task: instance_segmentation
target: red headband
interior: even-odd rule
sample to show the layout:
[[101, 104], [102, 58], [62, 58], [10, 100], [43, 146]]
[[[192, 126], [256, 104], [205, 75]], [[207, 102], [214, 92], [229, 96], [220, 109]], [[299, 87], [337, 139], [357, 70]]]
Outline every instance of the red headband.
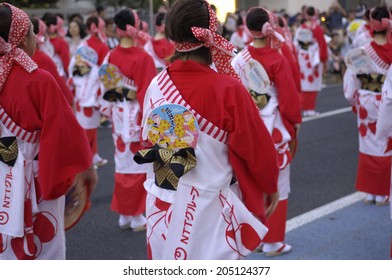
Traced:
[[[269, 21], [264, 23], [261, 30], [260, 31], [256, 31], [250, 30], [250, 34], [254, 37], [253, 38], [259, 39], [262, 38], [266, 38], [270, 41], [268, 43], [272, 48], [276, 48], [275, 49], [280, 47], [281, 43], [285, 41], [284, 37], [275, 30], [275, 15], [273, 14], [269, 11], [263, 8], [259, 8], [267, 12], [269, 19]], [[257, 9], [255, 8], [251, 8], [250, 11], [253, 9]]]
[[230, 62], [233, 56], [235, 56], [235, 49], [234, 45], [229, 42], [224, 38], [217, 33], [218, 25], [218, 21], [215, 13], [208, 2], [204, 1], [206, 4], [208, 9], [210, 22], [209, 23], [209, 29], [198, 27], [191, 27], [191, 31], [195, 37], [201, 43], [180, 42], [182, 43], [176, 42], [175, 45], [175, 49], [179, 52], [187, 52], [198, 49], [204, 46], [210, 49], [213, 61], [219, 73], [224, 73], [239, 79], [237, 74], [231, 65]]
[[12, 16], [9, 34], [7, 43], [1, 36], [0, 39], [0, 54], [4, 54], [0, 59], [0, 92], [1, 92], [12, 68], [13, 63], [16, 62], [23, 67], [26, 71], [30, 73], [38, 67], [31, 58], [22, 49], [18, 48], [19, 44], [25, 39], [28, 33], [31, 26], [31, 22], [28, 15], [21, 10], [13, 6], [8, 3], [2, 3], [0, 5], [7, 6], [11, 9]]
[[383, 31], [384, 30], [388, 30], [392, 29], [392, 24], [390, 11], [389, 14], [389, 18], [382, 18], [382, 20], [380, 21], [376, 19], [373, 19], [371, 14], [374, 10], [374, 7], [370, 12], [369, 14], [370, 20], [369, 24], [372, 29], [377, 32]]
[[98, 18], [98, 28], [95, 23], [92, 23], [90, 26], [90, 33], [93, 35], [98, 36], [102, 43], [106, 43], [107, 41], [107, 37], [105, 33], [105, 24], [104, 20], [99, 17]]
[[140, 19], [137, 13], [131, 9], [132, 12], [134, 16], [134, 26], [133, 26], [129, 24], [126, 25], [126, 30], [123, 30], [117, 27], [116, 30], [117, 34], [121, 37], [129, 37], [137, 39], [141, 39], [145, 41], [149, 40], [150, 38], [149, 34], [144, 32], [139, 29], [140, 25]]

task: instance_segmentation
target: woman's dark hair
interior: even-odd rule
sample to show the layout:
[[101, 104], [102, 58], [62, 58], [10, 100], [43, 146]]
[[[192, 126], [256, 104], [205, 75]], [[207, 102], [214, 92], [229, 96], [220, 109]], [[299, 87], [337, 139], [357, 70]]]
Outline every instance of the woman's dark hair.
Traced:
[[47, 26], [48, 27], [50, 27], [52, 25], [57, 25], [57, 15], [52, 13], [45, 13], [43, 17], [42, 18], [42, 19], [45, 23]]
[[261, 8], [252, 8], [248, 13], [246, 18], [246, 22], [247, 26], [250, 31], [261, 31], [264, 24], [269, 21], [269, 17], [267, 11]]
[[236, 26], [239, 27], [243, 25], [244, 25], [244, 24], [242, 16], [238, 13], [237, 15], [238, 17], [236, 22]]
[[311, 6], [306, 8], [306, 12], [305, 13], [309, 16], [314, 16], [316, 13], [315, 8]]
[[155, 23], [157, 26], [161, 26], [165, 19], [166, 13], [161, 12], [157, 14], [156, 18]]
[[[186, 42], [195, 43], [199, 42], [194, 36], [191, 30], [191, 27], [199, 27], [207, 29], [209, 28], [209, 13], [207, 7], [206, 2], [202, 0], [177, 0], [172, 6], [167, 15], [165, 21], [165, 29], [166, 37], [171, 40], [178, 43]], [[188, 52], [175, 52], [171, 59], [173, 61], [190, 56], [196, 56], [201, 58], [209, 64], [212, 64], [212, 57], [209, 49], [205, 47], [202, 47], [196, 50]]]
[[91, 25], [94, 24], [98, 27], [99, 23], [99, 21], [98, 17], [95, 16], [91, 16], [87, 19], [86, 24], [87, 28], [90, 30]]
[[126, 30], [126, 25], [130, 25], [134, 26], [135, 24], [135, 18], [133, 13], [130, 9], [126, 8], [128, 9], [123, 9], [117, 12], [114, 17], [114, 22], [118, 28], [122, 30]]
[[82, 24], [83, 22], [83, 16], [81, 14], [77, 13], [75, 13], [71, 14], [68, 18], [68, 22], [70, 22], [75, 21], [73, 20], [80, 21]]
[[[73, 22], [77, 24], [79, 28], [80, 32], [80, 38], [84, 39], [87, 35], [84, 24], [83, 24], [78, 20], [74, 19], [76, 20], [72, 20], [69, 24], [69, 26], [71, 22]], [[67, 37], [71, 37], [71, 35], [69, 31], [69, 28], [66, 35]]]
[[32, 21], [33, 28], [33, 32], [37, 35], [39, 32], [39, 19], [35, 17], [30, 17], [31, 23]]
[[8, 42], [9, 33], [12, 19], [12, 12], [10, 8], [10, 7], [4, 5], [0, 5], [0, 35], [4, 40], [4, 41]]
[[[390, 15], [389, 10], [384, 6], [377, 6], [371, 10], [371, 18], [375, 20], [381, 21], [384, 18], [388, 18], [389, 20]], [[386, 34], [386, 30], [381, 30], [383, 31], [373, 31], [374, 34]]]

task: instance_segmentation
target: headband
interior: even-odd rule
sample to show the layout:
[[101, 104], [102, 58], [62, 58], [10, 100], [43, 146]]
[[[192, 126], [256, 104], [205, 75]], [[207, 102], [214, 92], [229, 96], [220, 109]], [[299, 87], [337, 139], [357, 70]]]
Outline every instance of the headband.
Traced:
[[175, 42], [175, 47], [176, 51], [181, 52], [187, 52], [192, 51], [198, 49], [202, 47], [206, 47], [210, 49], [211, 56], [214, 63], [219, 73], [224, 73], [236, 78], [239, 78], [237, 74], [231, 65], [230, 62], [233, 56], [235, 56], [235, 46], [217, 33], [218, 25], [218, 21], [215, 13], [208, 2], [204, 1], [207, 6], [209, 14], [209, 28], [207, 29], [199, 27], [191, 27], [191, 31], [199, 43], [183, 42]]
[[149, 40], [150, 38], [149, 34], [142, 31], [139, 28], [141, 22], [139, 17], [137, 13], [134, 10], [130, 9], [132, 12], [134, 16], [134, 25], [126, 24], [126, 29], [124, 30], [117, 27], [116, 30], [117, 34], [121, 37], [128, 37], [138, 39], [145, 41]]
[[99, 17], [98, 18], [98, 28], [95, 23], [93, 23], [91, 24], [89, 30], [90, 28], [90, 33], [93, 35], [98, 36], [102, 43], [106, 43], [107, 41], [107, 37], [105, 33], [105, 23], [103, 19]]
[[22, 66], [26, 71], [30, 73], [35, 70], [37, 66], [27, 53], [18, 47], [21, 42], [25, 39], [31, 27], [31, 22], [28, 15], [21, 10], [13, 6], [8, 3], [2, 3], [1, 6], [8, 6], [11, 10], [12, 16], [9, 34], [7, 43], [1, 36], [0, 39], [0, 54], [4, 54], [0, 59], [0, 92], [1, 92], [8, 77], [13, 65], [15, 62]]

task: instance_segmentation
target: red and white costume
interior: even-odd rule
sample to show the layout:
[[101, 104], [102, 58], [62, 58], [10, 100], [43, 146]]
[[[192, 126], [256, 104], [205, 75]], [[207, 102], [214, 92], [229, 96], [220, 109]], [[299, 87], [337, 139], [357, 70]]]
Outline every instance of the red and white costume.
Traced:
[[[379, 110], [379, 114], [376, 127], [376, 137], [380, 142], [386, 143], [386, 147], [385, 153], [389, 153], [392, 149], [392, 123], [391, 119], [392, 113], [392, 68], [390, 67], [385, 80], [382, 91], [382, 99], [381, 104]], [[390, 197], [392, 194], [392, 182], [391, 184]], [[391, 202], [391, 219], [392, 217], [392, 200]]]
[[100, 100], [101, 105], [100, 110], [102, 114], [110, 119], [113, 126], [112, 133], [115, 146], [115, 183], [113, 196], [111, 206], [112, 210], [122, 215], [133, 216], [144, 214], [146, 198], [146, 193], [143, 187], [143, 183], [146, 178], [146, 166], [136, 164], [133, 160], [134, 154], [141, 149], [140, 142], [140, 127], [141, 111], [145, 93], [151, 81], [156, 74], [154, 63], [152, 59], [142, 48], [136, 47], [124, 48], [119, 45], [111, 51], [105, 61], [106, 62], [116, 65], [125, 77], [123, 82], [129, 87], [135, 90], [137, 98], [136, 100], [129, 100], [110, 102], [103, 99]]
[[[296, 48], [298, 61], [300, 72], [302, 93], [301, 96], [301, 106], [303, 111], [314, 111], [316, 107], [316, 100], [318, 92], [322, 89], [323, 64], [327, 61], [328, 53], [328, 47], [324, 38], [324, 34], [321, 28], [315, 20], [311, 20], [308, 26], [306, 22], [302, 24], [300, 28], [308, 29], [312, 30], [313, 38], [312, 42], [304, 42], [308, 44], [307, 48], [301, 47], [298, 41], [298, 35], [294, 39], [294, 44]], [[297, 29], [297, 35], [299, 31]]]
[[0, 38], [0, 50], [5, 51], [0, 57], [0, 119], [1, 141], [8, 137], [15, 137], [17, 144], [17, 157], [14, 165], [10, 164], [2, 152], [4, 162], [0, 162], [1, 176], [4, 184], [0, 189], [0, 195], [4, 199], [0, 207], [0, 259], [65, 259], [64, 204], [64, 195], [72, 183], [76, 174], [88, 168], [91, 164], [92, 156], [86, 148], [87, 144], [83, 131], [76, 121], [72, 111], [54, 78], [47, 72], [37, 67], [24, 51], [16, 47], [25, 38], [30, 26], [29, 17], [22, 11], [8, 4], [3, 3], [11, 8], [13, 16], [8, 44]]
[[249, 46], [234, 58], [232, 64], [234, 68], [247, 88], [248, 88], [245, 69], [250, 60], [257, 60], [265, 69], [271, 82], [269, 90], [267, 94], [270, 98], [266, 106], [258, 111], [260, 116], [272, 137], [277, 151], [278, 158], [278, 162], [280, 169], [278, 185], [279, 195], [279, 204], [276, 210], [268, 220], [266, 225], [270, 230], [263, 241], [268, 243], [284, 241], [288, 197], [290, 190], [290, 163], [292, 159], [289, 147], [289, 143], [295, 135], [294, 125], [302, 123], [298, 94], [288, 62], [277, 50], [268, 46], [263, 48], [256, 48]]
[[[145, 97], [143, 130], [147, 128], [146, 120], [151, 110], [160, 105], [171, 103], [183, 105], [196, 115], [201, 130], [196, 148], [197, 166], [179, 179], [177, 191], [165, 190], [154, 184], [154, 174], [148, 174], [145, 186], [147, 193], [147, 237], [149, 257], [153, 259], [239, 259], [251, 253], [260, 243], [267, 230], [249, 211], [257, 215], [260, 219], [264, 220], [264, 204], [262, 198], [263, 194], [276, 192], [277, 175], [276, 154], [268, 132], [258, 116], [253, 102], [248, 93], [237, 80], [216, 72], [208, 67], [192, 61], [183, 62], [175, 61], [169, 68], [156, 77], [151, 84]], [[240, 201], [229, 185], [234, 173], [238, 180], [244, 202]], [[255, 150], [250, 150], [249, 147], [259, 147]]]
[[358, 171], [356, 183], [357, 190], [376, 195], [387, 196], [390, 192], [391, 168], [391, 160], [392, 150], [388, 149], [388, 142], [377, 139], [376, 134], [377, 119], [382, 95], [381, 90], [382, 83], [389, 69], [392, 62], [392, 45], [388, 44], [381, 46], [372, 42], [361, 48], [369, 55], [371, 62], [369, 73], [363, 73], [364, 75], [371, 74], [377, 79], [376, 86], [374, 85], [375, 81], [369, 81], [367, 75], [363, 81], [349, 69], [346, 72], [344, 78], [344, 91], [345, 97], [351, 104], [354, 108], [357, 114], [357, 120], [359, 132], [359, 156]]

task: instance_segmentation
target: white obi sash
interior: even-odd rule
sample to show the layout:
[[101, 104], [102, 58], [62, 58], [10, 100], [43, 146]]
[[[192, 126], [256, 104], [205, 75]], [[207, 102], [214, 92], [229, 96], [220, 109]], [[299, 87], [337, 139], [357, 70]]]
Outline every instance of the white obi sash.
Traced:
[[198, 165], [180, 178], [176, 191], [159, 188], [154, 182], [154, 172], [149, 172], [144, 185], [148, 193], [146, 213], [147, 219], [147, 241], [149, 255], [154, 259], [240, 259], [251, 253], [260, 243], [268, 229], [257, 219], [253, 216], [230, 187], [233, 172], [228, 159], [227, 132], [214, 125], [200, 115], [191, 107], [185, 101], [172, 82], [166, 70], [164, 70], [153, 80], [147, 92], [144, 103], [143, 138], [147, 140], [147, 117], [154, 108], [164, 104], [179, 104], [191, 111], [196, 118], [200, 129], [198, 142], [195, 151]]
[[[42, 200], [36, 190], [35, 179], [38, 175], [38, 163], [34, 160], [38, 153], [39, 145], [39, 131], [29, 132], [19, 127], [10, 118], [0, 106], [0, 138], [12, 138], [15, 142], [7, 148], [1, 143], [1, 156], [5, 161], [0, 161], [0, 179], [2, 183], [0, 190], [0, 259], [65, 259], [64, 209], [64, 198], [48, 201]], [[13, 167], [10, 158], [17, 154]]]

